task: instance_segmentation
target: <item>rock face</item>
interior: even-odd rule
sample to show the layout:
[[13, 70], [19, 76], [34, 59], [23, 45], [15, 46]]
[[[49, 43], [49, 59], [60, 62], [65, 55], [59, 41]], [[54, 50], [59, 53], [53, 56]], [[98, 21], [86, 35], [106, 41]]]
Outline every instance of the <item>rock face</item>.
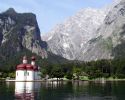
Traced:
[[105, 11], [97, 9], [94, 9], [88, 8], [80, 11], [75, 15], [71, 17], [62, 24], [57, 25], [53, 30], [46, 35], [41, 37], [43, 38], [41, 39], [45, 39], [43, 40], [47, 41], [49, 49], [52, 53], [59, 55], [63, 57], [71, 60], [78, 59], [82, 48], [83, 48], [86, 43], [97, 35], [98, 34], [93, 32], [98, 29], [101, 24], [102, 24], [105, 17], [106, 16]]
[[0, 14], [0, 48], [1, 56], [6, 55], [6, 56], [13, 55], [16, 53], [26, 49], [42, 57], [42, 58], [46, 58], [47, 57], [47, 53], [46, 51], [47, 47], [47, 43], [41, 40], [40, 33], [40, 31], [36, 20], [36, 16], [34, 14], [30, 13], [18, 13], [12, 8], [11, 8], [7, 10], [7, 11]]
[[62, 24], [59, 25], [46, 36], [43, 37], [48, 43], [50, 51], [54, 53], [62, 56], [69, 59], [74, 59], [78, 60], [87, 61], [103, 59], [123, 58], [125, 58], [125, 0], [115, 0], [115, 1], [108, 9], [109, 12], [106, 14], [104, 11], [100, 10], [89, 9], [83, 10], [78, 13]]
[[89, 41], [83, 49], [84, 51], [81, 52], [81, 55], [84, 55], [78, 58], [80, 59], [89, 61], [91, 60], [104, 59], [121, 58], [125, 58], [125, 50], [124, 52], [125, 48], [125, 2], [124, 0], [120, 0], [122, 1], [115, 6], [114, 7], [107, 15], [104, 21], [104, 22], [98, 30], [97, 32], [99, 36]]

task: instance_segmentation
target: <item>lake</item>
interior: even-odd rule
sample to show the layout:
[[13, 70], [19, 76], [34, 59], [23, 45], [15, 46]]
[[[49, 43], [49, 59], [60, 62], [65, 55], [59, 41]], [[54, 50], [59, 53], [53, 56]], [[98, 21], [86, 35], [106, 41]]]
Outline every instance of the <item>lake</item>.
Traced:
[[103, 83], [95, 82], [89, 82], [85, 81], [83, 82], [0, 82], [0, 100], [125, 100], [125, 82], [107, 82]]

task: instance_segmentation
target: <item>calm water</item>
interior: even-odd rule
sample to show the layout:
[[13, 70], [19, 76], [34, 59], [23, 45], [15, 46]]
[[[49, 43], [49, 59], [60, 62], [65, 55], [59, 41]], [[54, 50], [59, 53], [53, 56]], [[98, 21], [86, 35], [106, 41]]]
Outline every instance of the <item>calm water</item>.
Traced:
[[58, 82], [48, 83], [50, 82], [46, 83], [34, 82], [36, 83], [30, 82], [15, 82], [17, 83], [11, 82], [0, 82], [0, 100], [125, 100], [125, 82], [109, 82], [103, 83], [85, 82], [64, 82], [56, 83]]

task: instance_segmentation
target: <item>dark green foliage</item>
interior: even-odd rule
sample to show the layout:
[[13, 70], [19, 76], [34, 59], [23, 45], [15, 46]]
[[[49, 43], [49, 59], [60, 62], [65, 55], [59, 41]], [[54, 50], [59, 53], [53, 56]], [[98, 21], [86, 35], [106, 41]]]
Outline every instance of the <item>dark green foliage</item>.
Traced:
[[67, 79], [72, 79], [73, 77], [73, 73], [71, 72], [67, 72], [65, 76]]
[[[44, 78], [47, 74], [51, 78], [55, 77], [60, 78], [66, 77], [68, 79], [72, 79], [74, 74], [76, 75], [76, 78], [74, 76], [74, 80], [75, 79], [79, 79], [80, 76], [86, 76], [90, 79], [100, 78], [102, 77], [109, 78], [107, 77], [120, 78], [125, 78], [125, 60], [123, 59], [106, 60], [102, 60], [87, 62], [81, 62], [75, 61], [63, 63], [59, 63], [59, 61], [53, 63], [50, 61], [49, 63], [48, 59], [46, 59], [42, 60], [41, 57], [38, 56], [34, 54], [37, 58], [37, 63], [41, 68], [41, 76]], [[25, 52], [21, 52], [17, 54], [10, 57], [11, 58], [6, 58], [5, 60], [1, 60], [0, 67], [0, 72], [2, 72], [1, 78], [2, 77], [14, 77], [14, 73], [16, 65], [20, 63], [22, 59], [20, 58], [24, 55], [27, 55], [29, 57], [33, 54], [27, 50]], [[4, 66], [1, 65], [5, 64], [4, 65]]]
[[[47, 74], [51, 77], [59, 77], [57, 78], [65, 76], [66, 78], [70, 79], [74, 78], [75, 79], [79, 79], [80, 76], [87, 76], [89, 79], [102, 78], [102, 77], [107, 78], [111, 77], [116, 78], [125, 78], [125, 60], [123, 59], [115, 59], [113, 60], [102, 60], [87, 62], [80, 62], [76, 61], [63, 64], [51, 64], [47, 67], [43, 67], [43, 69], [45, 68], [44, 74], [46, 75]], [[73, 77], [74, 75], [75, 73], [75, 77]]]
[[64, 77], [64, 75], [63, 71], [61, 67], [57, 65], [54, 65], [54, 66], [51, 71], [51, 77], [62, 78]]

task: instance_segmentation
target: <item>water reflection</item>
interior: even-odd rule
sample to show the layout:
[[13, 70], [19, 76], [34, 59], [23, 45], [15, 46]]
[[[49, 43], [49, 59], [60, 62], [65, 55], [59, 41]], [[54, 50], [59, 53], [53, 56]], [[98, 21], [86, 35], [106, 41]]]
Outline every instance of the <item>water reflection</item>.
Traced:
[[67, 82], [65, 81], [55, 81], [51, 82], [53, 81], [49, 82], [51, 81], [47, 81], [44, 83], [42, 83], [42, 87], [49, 88], [58, 89], [56, 88], [62, 87], [62, 86], [67, 84]]
[[38, 96], [38, 92], [40, 88], [40, 85], [42, 85], [38, 82], [15, 82], [15, 99], [18, 100], [34, 100], [36, 99], [34, 98]]
[[74, 81], [70, 82], [47, 82], [42, 84], [41, 95], [42, 100], [117, 100], [115, 96], [112, 93], [112, 89], [111, 85], [113, 84], [109, 83], [104, 84], [97, 82], [99, 83], [84, 81]]
[[15, 100], [13, 99], [20, 100], [124, 100], [125, 96], [125, 82], [111, 82], [101, 83], [97, 82], [79, 81], [72, 81], [68, 82], [64, 81], [56, 81], [52, 82], [18, 82], [6, 83], [6, 85], [3, 83], [0, 84], [1, 85], [0, 90], [0, 100]]

